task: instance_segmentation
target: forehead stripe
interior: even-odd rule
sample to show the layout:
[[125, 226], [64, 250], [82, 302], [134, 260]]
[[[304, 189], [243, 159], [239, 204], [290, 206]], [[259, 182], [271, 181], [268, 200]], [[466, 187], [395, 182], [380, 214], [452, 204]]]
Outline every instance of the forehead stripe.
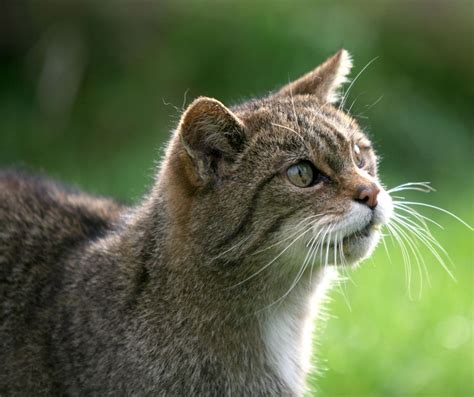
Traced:
[[342, 171], [344, 165], [344, 161], [341, 155], [348, 144], [348, 140], [342, 132], [336, 130], [333, 124], [322, 121], [321, 125], [316, 134], [319, 142], [324, 144], [327, 148], [327, 152], [322, 157], [322, 159], [331, 169], [337, 173]]

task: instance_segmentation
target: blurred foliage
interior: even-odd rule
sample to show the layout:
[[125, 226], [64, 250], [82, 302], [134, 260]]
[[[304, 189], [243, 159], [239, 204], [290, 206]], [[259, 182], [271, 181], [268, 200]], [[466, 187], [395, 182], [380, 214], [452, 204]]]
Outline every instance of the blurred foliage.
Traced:
[[[374, 58], [352, 87], [347, 105], [371, 136], [382, 158], [381, 175], [388, 187], [408, 181], [431, 180], [440, 192], [422, 199], [454, 211], [473, 223], [472, 181], [474, 68], [473, 61], [473, 1], [428, 0], [424, 1], [236, 1], [77, 1], [4, 0], [0, 17], [0, 165], [38, 169], [97, 193], [112, 195], [133, 203], [149, 186], [163, 147], [185, 104], [200, 94], [215, 97], [230, 105], [256, 95], [262, 95], [309, 70], [343, 46], [355, 56], [354, 78]], [[331, 313], [338, 317], [330, 320], [321, 336], [319, 358], [329, 370], [315, 378], [322, 395], [397, 395], [473, 395], [472, 311], [473, 307], [472, 234], [460, 226], [447, 222], [447, 231], [436, 234], [453, 255], [457, 284], [431, 259], [432, 286], [425, 288], [421, 299], [409, 300], [401, 259], [394, 254], [390, 265], [382, 249], [373, 260], [350, 274], [356, 285], [347, 282], [343, 288], [352, 312], [336, 287], [332, 295]]]

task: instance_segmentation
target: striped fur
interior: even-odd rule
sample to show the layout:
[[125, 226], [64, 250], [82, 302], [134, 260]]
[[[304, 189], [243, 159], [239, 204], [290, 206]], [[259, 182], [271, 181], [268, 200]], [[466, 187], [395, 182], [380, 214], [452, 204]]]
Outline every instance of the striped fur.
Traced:
[[[0, 174], [0, 395], [38, 395], [295, 396], [303, 394], [308, 366], [311, 313], [310, 297], [318, 296], [318, 286], [324, 283], [323, 263], [317, 262], [301, 274], [300, 281], [291, 289], [307, 250], [308, 237], [289, 247], [290, 240], [282, 244], [307, 217], [314, 216], [346, 233], [365, 227], [369, 219], [383, 223], [389, 210], [373, 211], [354, 200], [361, 186], [377, 184], [376, 158], [369, 141], [354, 120], [331, 104], [349, 70], [349, 54], [341, 51], [312, 72], [264, 98], [254, 100], [229, 108], [213, 98], [199, 98], [188, 107], [172, 136], [150, 192], [137, 205], [128, 207], [109, 199], [93, 197], [41, 177], [6, 171]], [[286, 168], [300, 160], [309, 160], [326, 175], [325, 182], [306, 189], [297, 188], [286, 179]], [[355, 263], [368, 254], [377, 240], [372, 229], [370, 243], [347, 243], [344, 248], [348, 263]], [[365, 167], [359, 170], [354, 162], [353, 145], [358, 144], [365, 155]]]

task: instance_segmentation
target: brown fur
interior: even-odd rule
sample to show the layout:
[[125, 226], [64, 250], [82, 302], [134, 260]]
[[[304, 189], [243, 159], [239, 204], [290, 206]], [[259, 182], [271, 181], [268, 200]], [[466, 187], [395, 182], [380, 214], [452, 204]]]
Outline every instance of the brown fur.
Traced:
[[[302, 394], [303, 389], [288, 382], [278, 371], [268, 350], [262, 325], [270, 314], [264, 309], [285, 294], [300, 269], [286, 256], [264, 271], [260, 268], [281, 251], [270, 247], [281, 238], [289, 224], [313, 214], [327, 214], [329, 223], [347, 212], [348, 202], [358, 199], [360, 188], [377, 183], [375, 153], [355, 121], [330, 104], [346, 72], [341, 72], [348, 55], [343, 50], [314, 71], [272, 95], [229, 108], [215, 99], [199, 98], [188, 107], [172, 137], [154, 185], [149, 194], [136, 206], [128, 208], [107, 199], [93, 198], [44, 179], [7, 172], [0, 174], [0, 395], [196, 395], [217, 396], [230, 395], [265, 396]], [[307, 318], [307, 303], [323, 274], [318, 267], [312, 280], [308, 271], [284, 302], [295, 313], [295, 338], [301, 337], [300, 327]], [[286, 168], [302, 159], [310, 160], [326, 175], [326, 182], [304, 190], [286, 180]], [[367, 164], [362, 170], [354, 165], [352, 147], [358, 142]], [[300, 363], [294, 363], [300, 379], [306, 374]]]

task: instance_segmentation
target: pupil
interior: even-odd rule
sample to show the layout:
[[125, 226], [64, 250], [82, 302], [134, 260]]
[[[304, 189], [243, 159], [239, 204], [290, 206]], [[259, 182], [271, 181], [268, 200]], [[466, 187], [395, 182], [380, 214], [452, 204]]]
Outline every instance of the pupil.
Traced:
[[308, 164], [308, 162], [303, 161], [290, 167], [287, 171], [287, 175], [290, 181], [295, 185], [301, 187], [306, 187], [311, 186], [313, 181], [314, 177], [311, 165]]

